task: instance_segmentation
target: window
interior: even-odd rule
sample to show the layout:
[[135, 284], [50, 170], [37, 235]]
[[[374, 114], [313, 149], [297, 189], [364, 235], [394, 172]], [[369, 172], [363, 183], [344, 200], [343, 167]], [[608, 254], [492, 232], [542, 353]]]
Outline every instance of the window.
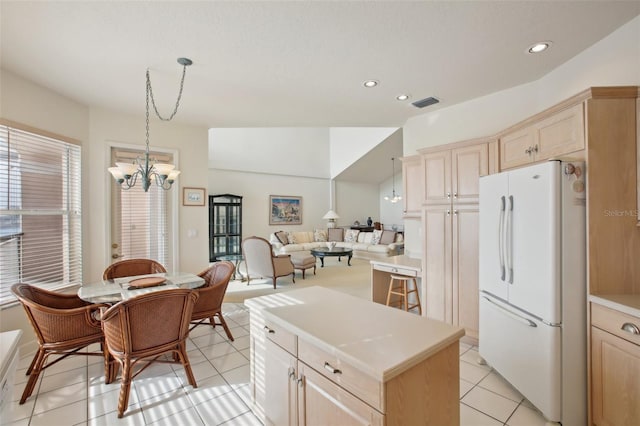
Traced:
[[10, 286], [19, 281], [53, 289], [82, 284], [81, 209], [81, 148], [75, 144], [0, 124], [0, 304], [5, 304], [14, 300], [10, 292]]
[[241, 254], [242, 224], [242, 197], [229, 194], [209, 196], [209, 229], [210, 259], [211, 262], [217, 261], [219, 256], [235, 254]]

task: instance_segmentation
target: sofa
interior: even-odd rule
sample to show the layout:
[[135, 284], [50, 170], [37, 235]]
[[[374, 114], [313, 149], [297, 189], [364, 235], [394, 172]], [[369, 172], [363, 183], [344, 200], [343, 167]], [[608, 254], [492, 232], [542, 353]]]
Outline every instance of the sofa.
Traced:
[[294, 255], [300, 252], [308, 252], [312, 249], [320, 247], [326, 247], [328, 241], [336, 241], [336, 247], [353, 248], [353, 257], [365, 259], [379, 259], [402, 254], [404, 249], [403, 234], [389, 230], [375, 230], [371, 232], [364, 232], [357, 230], [342, 228], [330, 228], [328, 229], [316, 229], [312, 231], [300, 231], [292, 232], [278, 231], [270, 235], [270, 243], [275, 254], [287, 254]]

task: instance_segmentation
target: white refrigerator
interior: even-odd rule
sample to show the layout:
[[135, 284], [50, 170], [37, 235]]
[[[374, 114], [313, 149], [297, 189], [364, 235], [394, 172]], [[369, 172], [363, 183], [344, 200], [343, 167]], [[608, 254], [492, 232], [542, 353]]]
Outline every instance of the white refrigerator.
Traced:
[[479, 355], [544, 414], [546, 420], [560, 422], [565, 426], [587, 424], [586, 307], [586, 195], [584, 162], [549, 161], [544, 163], [480, 178], [479, 288], [480, 292]]

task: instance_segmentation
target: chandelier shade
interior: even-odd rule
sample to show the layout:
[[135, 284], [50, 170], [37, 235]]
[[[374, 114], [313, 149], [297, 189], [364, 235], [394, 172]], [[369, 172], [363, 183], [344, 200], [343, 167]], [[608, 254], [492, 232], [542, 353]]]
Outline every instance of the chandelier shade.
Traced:
[[149, 101], [150, 99], [155, 113], [160, 120], [165, 121], [171, 121], [177, 112], [182, 95], [186, 71], [186, 67], [192, 65], [192, 60], [185, 58], [178, 58], [178, 63], [183, 66], [183, 70], [178, 97], [172, 114], [167, 118], [162, 117], [159, 112], [155, 103], [150, 78], [149, 70], [146, 71], [146, 145], [144, 158], [136, 158], [132, 163], [120, 162], [116, 162], [115, 167], [109, 167], [108, 170], [123, 190], [127, 190], [135, 186], [140, 179], [144, 191], [147, 192], [151, 186], [153, 182], [162, 189], [166, 190], [170, 189], [180, 173], [180, 171], [175, 169], [175, 165], [163, 163], [156, 163], [151, 160], [149, 150]]
[[392, 193], [390, 196], [388, 195], [384, 197], [384, 200], [389, 201], [392, 203], [396, 203], [402, 200], [402, 196], [401, 195], [396, 193], [395, 188], [395, 158], [391, 158], [392, 162]]

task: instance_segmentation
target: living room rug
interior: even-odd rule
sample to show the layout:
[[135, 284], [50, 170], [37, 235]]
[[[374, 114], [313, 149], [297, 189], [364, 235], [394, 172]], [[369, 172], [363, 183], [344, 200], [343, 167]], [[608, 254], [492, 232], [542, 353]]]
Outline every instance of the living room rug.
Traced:
[[[224, 301], [230, 303], [241, 303], [246, 299], [313, 286], [328, 287], [358, 297], [371, 300], [371, 266], [369, 260], [352, 258], [351, 266], [347, 266], [346, 258], [339, 262], [337, 258], [325, 258], [325, 266], [321, 268], [318, 260], [315, 276], [312, 269], [307, 269], [304, 280], [300, 271], [296, 271], [294, 284], [290, 276], [277, 278], [277, 286], [274, 290], [271, 278], [253, 278], [248, 286], [246, 281], [231, 280], [226, 292]], [[241, 263], [239, 268], [242, 272], [245, 264]]]

